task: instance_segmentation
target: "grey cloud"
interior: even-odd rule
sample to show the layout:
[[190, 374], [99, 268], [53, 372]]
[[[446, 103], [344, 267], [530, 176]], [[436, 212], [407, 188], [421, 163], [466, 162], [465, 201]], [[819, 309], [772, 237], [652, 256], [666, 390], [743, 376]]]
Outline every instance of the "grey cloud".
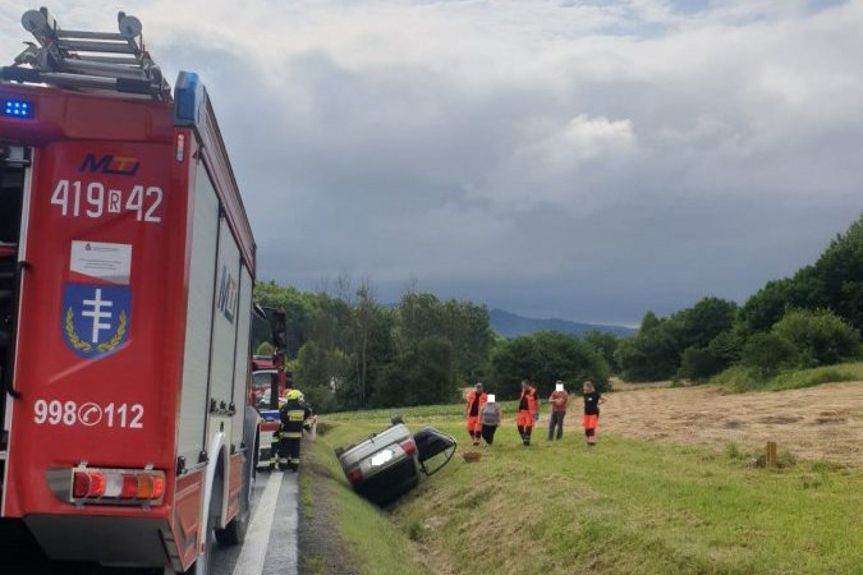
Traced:
[[[863, 136], [863, 82], [855, 55], [863, 52], [861, 3], [751, 2], [727, 0], [700, 4], [643, 0], [639, 2], [536, 2], [462, 2], [274, 3], [267, 10], [250, 8], [232, 20], [229, 3], [214, 3], [207, 13], [195, 2], [176, 7], [171, 19], [150, 3], [137, 6], [159, 62], [173, 75], [180, 67], [198, 69], [213, 98], [258, 239], [261, 276], [308, 287], [344, 272], [371, 277], [382, 300], [394, 300], [410, 278], [446, 297], [466, 297], [521, 313], [595, 321], [637, 322], [647, 308], [666, 314], [710, 294], [741, 301], [764, 283], [813, 260], [832, 236], [849, 224], [859, 211], [859, 142]], [[17, 10], [0, 6], [0, 48], [10, 57], [17, 48]], [[104, 11], [84, 1], [72, 16], [80, 21]]]

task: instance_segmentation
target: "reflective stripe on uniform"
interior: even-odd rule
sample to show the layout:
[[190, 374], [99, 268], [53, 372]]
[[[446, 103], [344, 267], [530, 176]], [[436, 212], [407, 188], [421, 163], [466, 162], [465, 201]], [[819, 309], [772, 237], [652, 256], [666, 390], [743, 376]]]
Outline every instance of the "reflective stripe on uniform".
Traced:
[[305, 412], [302, 410], [292, 410], [288, 412], [288, 420], [292, 422], [302, 422], [305, 418]]

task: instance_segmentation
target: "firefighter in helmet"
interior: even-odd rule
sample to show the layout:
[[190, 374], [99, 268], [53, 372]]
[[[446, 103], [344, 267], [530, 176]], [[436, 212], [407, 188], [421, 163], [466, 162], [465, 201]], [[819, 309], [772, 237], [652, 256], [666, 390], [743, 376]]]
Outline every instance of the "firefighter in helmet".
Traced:
[[278, 457], [279, 470], [289, 469], [294, 471], [298, 470], [300, 459], [300, 445], [305, 421], [312, 416], [311, 408], [306, 404], [302, 393], [296, 389], [286, 390], [285, 396], [286, 402], [280, 409], [281, 428]]
[[[272, 434], [270, 447], [269, 470], [275, 470], [277, 466], [279, 458], [280, 444], [282, 429], [281, 421], [279, 426]], [[279, 414], [281, 420], [281, 409], [286, 403], [286, 398], [284, 393], [278, 398]]]

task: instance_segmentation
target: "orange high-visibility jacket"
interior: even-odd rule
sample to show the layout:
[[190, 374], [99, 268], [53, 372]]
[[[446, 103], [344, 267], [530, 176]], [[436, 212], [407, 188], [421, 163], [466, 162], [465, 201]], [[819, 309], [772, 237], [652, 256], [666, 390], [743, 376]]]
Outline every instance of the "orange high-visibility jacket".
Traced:
[[484, 404], [487, 402], [487, 393], [483, 392], [479, 394], [477, 394], [476, 390], [471, 390], [468, 395], [467, 400], [467, 417], [471, 417], [470, 413], [471, 411], [471, 406], [475, 400], [479, 402], [477, 409], [477, 417], [478, 417]]
[[519, 405], [520, 405], [522, 400], [526, 397], [527, 401], [527, 410], [531, 415], [535, 415], [538, 410], [538, 406], [536, 390], [533, 388], [528, 388], [527, 390], [523, 390], [521, 393]]

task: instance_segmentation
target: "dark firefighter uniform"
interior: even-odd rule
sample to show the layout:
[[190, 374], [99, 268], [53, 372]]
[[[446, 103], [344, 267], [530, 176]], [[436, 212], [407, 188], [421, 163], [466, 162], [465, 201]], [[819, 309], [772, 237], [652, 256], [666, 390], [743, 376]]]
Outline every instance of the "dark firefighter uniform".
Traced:
[[294, 471], [298, 470], [300, 459], [300, 447], [305, 420], [313, 415], [310, 408], [305, 403], [302, 393], [297, 389], [288, 390], [286, 397], [287, 401], [280, 409], [281, 428], [278, 455], [278, 465], [280, 470], [290, 469]]
[[[278, 463], [282, 425], [280, 420], [279, 426], [272, 434], [269, 456], [269, 466], [270, 470], [276, 469]], [[280, 417], [281, 415], [281, 408], [285, 405], [286, 401], [284, 397], [280, 397], [278, 403], [280, 410]]]

